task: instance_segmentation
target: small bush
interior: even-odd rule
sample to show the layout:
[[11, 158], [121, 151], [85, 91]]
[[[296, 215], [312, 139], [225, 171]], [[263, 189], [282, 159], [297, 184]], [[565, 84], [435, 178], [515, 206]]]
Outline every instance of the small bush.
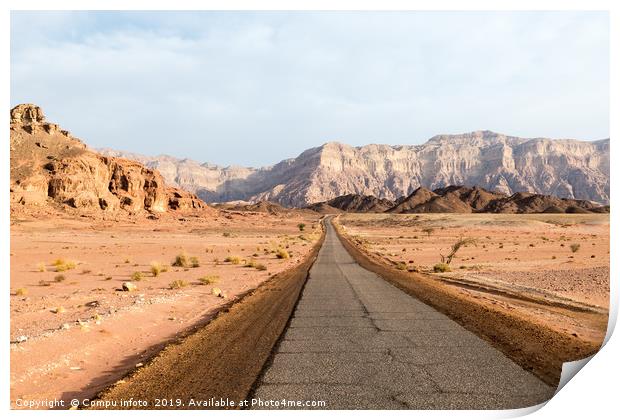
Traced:
[[44, 263], [42, 262], [41, 262], [37, 264], [37, 270], [40, 272], [44, 272], [46, 271], [46, 267]]
[[289, 252], [284, 249], [278, 249], [276, 253], [276, 257], [279, 259], [286, 259], [290, 258], [290, 256]]
[[256, 269], [260, 271], [266, 271], [267, 269], [266, 265], [262, 264], [257, 264], [253, 267]]
[[223, 237], [230, 237], [233, 235], [229, 232], [223, 232]]
[[54, 281], [58, 283], [58, 282], [62, 282], [66, 280], [66, 277], [64, 275], [60, 274], [54, 277]]
[[581, 245], [576, 243], [570, 245], [570, 248], [573, 253], [575, 253], [579, 250]]
[[163, 269], [162, 265], [158, 262], [154, 262], [151, 262], [150, 268], [151, 274], [155, 277], [159, 276], [159, 275], [163, 270]]
[[199, 282], [204, 285], [209, 285], [216, 284], [219, 280], [219, 276], [215, 275], [206, 275], [208, 276], [204, 276], [198, 279]]
[[183, 251], [175, 257], [175, 261], [171, 264], [176, 267], [181, 267], [186, 268], [190, 266], [190, 260], [188, 255]]
[[200, 267], [200, 263], [198, 258], [194, 256], [193, 256], [191, 257], [190, 258], [190, 263], [192, 268], [195, 268]]
[[24, 296], [28, 294], [28, 290], [25, 288], [18, 288], [17, 290], [16, 288], [15, 295], [18, 296]]
[[40, 280], [38, 284], [41, 286], [49, 286], [52, 284], [48, 281], [44, 280]]
[[401, 270], [407, 270], [407, 264], [405, 262], [401, 261], [399, 261], [396, 265], [396, 269]]
[[428, 227], [429, 228], [424, 228], [422, 231], [428, 235], [426, 236], [429, 236], [430, 238], [430, 236], [435, 230], [434, 228]]
[[55, 271], [60, 272], [62, 272], [70, 270], [75, 268], [77, 264], [74, 261], [70, 260], [58, 259], [53, 262], [53, 264], [55, 267]]
[[433, 271], [436, 272], [442, 272], [440, 273], [446, 272], [450, 272], [451, 270], [451, 269], [449, 265], [445, 263], [438, 263], [433, 267]]
[[175, 280], [169, 284], [169, 288], [172, 289], [178, 289], [183, 288], [188, 286], [189, 284], [187, 281], [183, 280]]
[[297, 225], [299, 230], [301, 231], [305, 231], [304, 230], [306, 226], [304, 223], [300, 223]]
[[137, 271], [133, 273], [132, 274], [130, 277], [132, 281], [141, 281], [143, 276], [141, 272]]
[[224, 260], [224, 262], [229, 262], [232, 264], [236, 265], [240, 264], [241, 260], [242, 259], [238, 256], [227, 256]]
[[124, 263], [128, 264], [132, 262], [131, 261], [129, 258], [126, 258], [124, 261]]

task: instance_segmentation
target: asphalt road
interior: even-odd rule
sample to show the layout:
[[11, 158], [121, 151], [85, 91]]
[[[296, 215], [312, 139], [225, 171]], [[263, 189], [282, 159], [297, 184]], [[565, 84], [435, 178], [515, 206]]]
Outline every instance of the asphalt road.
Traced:
[[[342, 246], [331, 224], [327, 222], [327, 235], [284, 336], [275, 350], [271, 361], [256, 386], [253, 397], [262, 401], [280, 401], [279, 408], [295, 408], [281, 405], [281, 401], [325, 401], [325, 409], [494, 409], [526, 407], [545, 401], [553, 395], [554, 390], [529, 372], [524, 370], [486, 342], [437, 311], [412, 297], [358, 265]], [[277, 408], [272, 405], [262, 406], [254, 404], [253, 408]]]

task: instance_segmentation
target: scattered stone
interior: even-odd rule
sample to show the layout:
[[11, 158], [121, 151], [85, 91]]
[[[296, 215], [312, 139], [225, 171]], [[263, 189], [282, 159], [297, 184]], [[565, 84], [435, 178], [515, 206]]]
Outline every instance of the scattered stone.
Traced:
[[128, 291], [130, 292], [138, 290], [138, 287], [134, 284], [130, 282], [124, 282], [122, 285], [123, 292], [124, 291]]

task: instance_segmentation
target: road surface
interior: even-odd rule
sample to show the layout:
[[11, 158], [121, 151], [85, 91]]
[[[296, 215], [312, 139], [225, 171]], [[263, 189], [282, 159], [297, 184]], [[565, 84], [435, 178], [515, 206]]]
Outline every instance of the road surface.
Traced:
[[[263, 401], [301, 401], [307, 409], [306, 401], [325, 401], [325, 409], [484, 409], [516, 408], [534, 405], [549, 399], [555, 391], [532, 374], [524, 370], [486, 342], [437, 311], [412, 297], [358, 265], [341, 244], [330, 222], [328, 221], [326, 238], [286, 331], [256, 386], [252, 396]], [[253, 408], [275, 408], [254, 404]]]

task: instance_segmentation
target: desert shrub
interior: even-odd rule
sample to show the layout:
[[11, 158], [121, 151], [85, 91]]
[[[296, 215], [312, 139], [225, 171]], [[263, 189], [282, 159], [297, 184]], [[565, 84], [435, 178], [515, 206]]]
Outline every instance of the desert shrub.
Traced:
[[191, 267], [195, 268], [200, 267], [200, 263], [198, 258], [194, 256], [192, 256], [191, 258], [190, 256], [190, 261]]
[[189, 284], [187, 281], [183, 280], [175, 280], [169, 284], [169, 288], [172, 289], [178, 289], [183, 288], [188, 286]]
[[215, 275], [208, 275], [201, 277], [197, 280], [202, 284], [205, 285], [209, 285], [217, 283], [219, 280], [219, 276]]
[[258, 263], [260, 264], [254, 264], [254, 268], [260, 271], [266, 271], [267, 269], [266, 265]]
[[576, 243], [574, 243], [570, 245], [570, 248], [573, 253], [577, 252], [580, 248], [581, 245]]
[[186, 268], [190, 266], [190, 259], [188, 255], [183, 251], [175, 257], [175, 259], [172, 264], [173, 266]]
[[131, 280], [135, 281], [139, 281], [142, 280], [142, 276], [143, 276], [141, 272], [137, 271], [133, 273], [132, 273], [131, 277], [130, 275]]
[[60, 272], [67, 271], [75, 268], [77, 264], [74, 261], [70, 260], [58, 259], [53, 262], [54, 268], [55, 266], [55, 271]]
[[24, 296], [28, 294], [28, 290], [25, 288], [18, 288], [17, 290], [16, 288], [15, 295], [18, 296]]
[[400, 261], [396, 263], [396, 269], [401, 270], [407, 270], [407, 264], [405, 262], [401, 261]]
[[54, 281], [57, 282], [62, 282], [66, 280], [66, 277], [64, 275], [60, 274], [54, 277]]
[[124, 261], [124, 263], [128, 264], [132, 262], [131, 261], [129, 258], [126, 258]]
[[297, 226], [300, 231], [304, 231], [304, 230], [306, 226], [304, 223], [299, 223]]
[[433, 270], [435, 272], [442, 272], [440, 273], [446, 272], [450, 272], [451, 270], [450, 266], [446, 263], [439, 263], [434, 265]]
[[257, 264], [255, 260], [252, 259], [252, 260], [247, 261], [244, 265], [244, 267], [254, 268], [256, 265]]
[[284, 249], [280, 249], [282, 248], [278, 249], [276, 253], [276, 257], [279, 259], [286, 259], [290, 258], [290, 253]]
[[473, 238], [465, 238], [461, 237], [452, 246], [450, 251], [447, 256], [441, 255], [441, 263], [445, 263], [445, 264], [449, 265], [454, 257], [461, 247], [476, 243], [476, 240]]
[[233, 235], [229, 232], [223, 232], [223, 237], [230, 237]]
[[92, 270], [88, 269], [83, 269], [81, 272], [81, 274], [88, 274], [92, 272]]
[[421, 230], [423, 231], [423, 232], [427, 234], [427, 236], [429, 236], [430, 238], [430, 236], [435, 230], [434, 228], [428, 227]]
[[151, 274], [155, 277], [159, 276], [163, 270], [163, 269], [162, 265], [158, 262], [154, 261], [155, 262], [151, 262], [150, 268]]
[[46, 267], [44, 263], [42, 262], [41, 262], [37, 264], [37, 270], [40, 272], [44, 272], [46, 271]]
[[227, 256], [224, 260], [224, 262], [229, 262], [232, 264], [236, 265], [240, 264], [241, 260], [242, 259], [238, 256]]
[[40, 280], [38, 284], [40, 285], [38, 286], [51, 286], [51, 283], [48, 281], [44, 280]]

